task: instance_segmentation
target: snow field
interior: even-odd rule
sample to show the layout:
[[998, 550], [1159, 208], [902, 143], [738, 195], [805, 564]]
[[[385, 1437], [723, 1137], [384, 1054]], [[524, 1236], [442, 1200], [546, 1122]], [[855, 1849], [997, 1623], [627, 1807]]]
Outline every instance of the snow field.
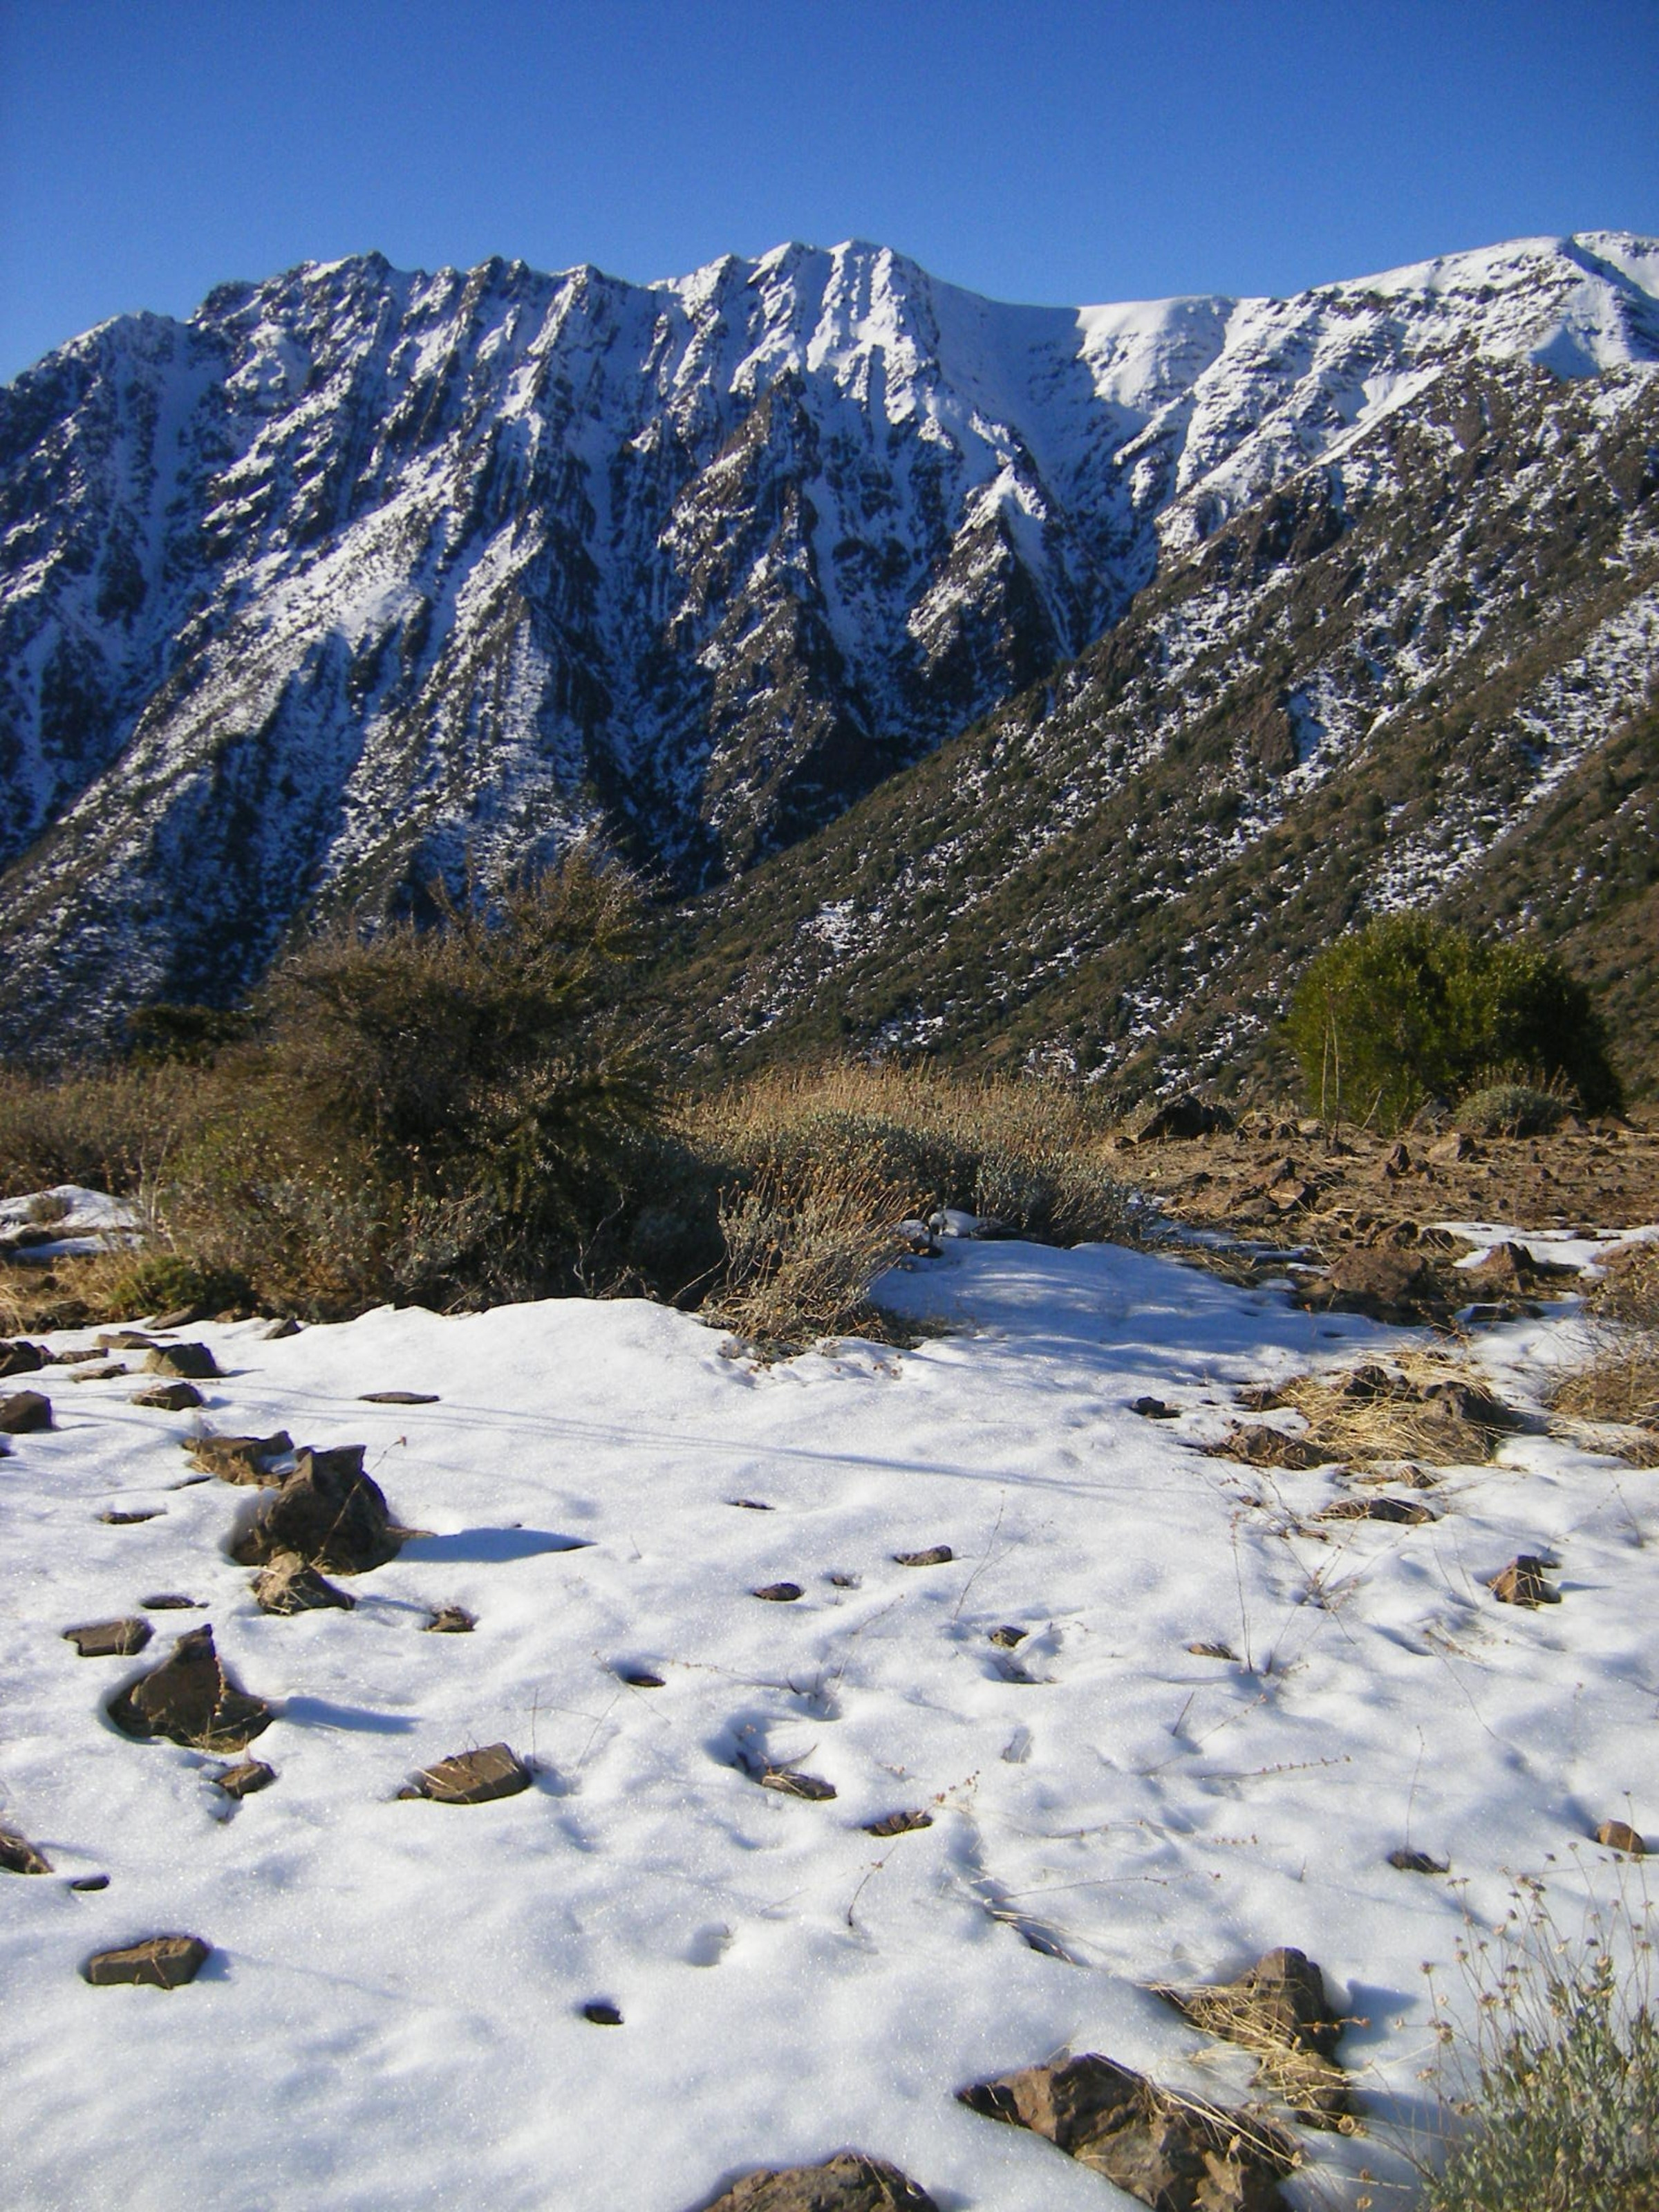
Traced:
[[[559, 1302], [456, 1318], [389, 1310], [269, 1343], [256, 1325], [201, 1328], [224, 1370], [199, 1418], [132, 1407], [133, 1379], [79, 1385], [45, 1370], [58, 1424], [0, 1462], [0, 1813], [47, 1853], [51, 1877], [0, 1877], [0, 2158], [9, 2205], [79, 2212], [452, 2206], [688, 2212], [740, 2172], [857, 2147], [892, 2159], [955, 2212], [1128, 2203], [1044, 2143], [955, 2105], [964, 2082], [1069, 2050], [1095, 2050], [1223, 2102], [1247, 2094], [1249, 2059], [1200, 2037], [1143, 1985], [1225, 1977], [1281, 1942], [1317, 1958], [1350, 2026], [1341, 2048], [1379, 2136], [1304, 2138], [1327, 2182], [1389, 2162], [1386, 2134], [1430, 2118], [1427, 1961], [1449, 1962], [1465, 1922], [1500, 1917], [1514, 1873], [1545, 1873], [1571, 1897], [1598, 1879], [1597, 1820], [1652, 1820], [1655, 1475], [1531, 1433], [1425, 1493], [1434, 1525], [1309, 1524], [1337, 1480], [1205, 1456], [1233, 1419], [1232, 1390], [1401, 1340], [1142, 1253], [957, 1243], [884, 1286], [886, 1303], [954, 1326], [909, 1352], [857, 1343], [757, 1370], [692, 1318], [639, 1303]], [[410, 1540], [395, 1563], [347, 1582], [356, 1610], [266, 1618], [226, 1550], [254, 1494], [190, 1475], [179, 1443], [197, 1420], [323, 1445], [359, 1441]], [[118, 1735], [102, 1705], [205, 1619], [233, 1674], [279, 1716], [251, 1747], [278, 1779], [238, 1806], [211, 1785], [222, 1759]], [[167, 1929], [200, 1934], [215, 1954], [187, 1990], [89, 1989], [76, 1971], [88, 1953]], [[536, 1765], [530, 1791], [476, 1808], [397, 1799], [420, 1766], [500, 1740]], [[1538, 1390], [1575, 1326], [1569, 1314], [1490, 1333], [1484, 1353], [1512, 1403]], [[61, 1632], [176, 1591], [203, 1610], [149, 1612], [155, 1638], [140, 1659], [81, 1661]], [[1497, 1606], [1482, 1584], [1520, 1551], [1553, 1554], [1563, 1603], [1535, 1613]], [[803, 1769], [836, 1790], [817, 1803], [759, 1786], [765, 1766]], [[1386, 1854], [1406, 1842], [1451, 1860], [1450, 1880], [1397, 1873]], [[441, 1603], [477, 1615], [471, 1637], [419, 1632]], [[931, 1826], [878, 1840], [863, 1824], [924, 1809]], [[433, 1406], [362, 1404], [387, 1388], [439, 1393]], [[891, 1555], [939, 1544], [950, 1563], [908, 1569]], [[1181, 1409], [1157, 1424], [1128, 1410], [1144, 1392]], [[619, 2029], [581, 2017], [595, 1998], [622, 2010]], [[160, 1517], [106, 1527], [111, 1506]], [[787, 1579], [797, 1603], [750, 1595]]]

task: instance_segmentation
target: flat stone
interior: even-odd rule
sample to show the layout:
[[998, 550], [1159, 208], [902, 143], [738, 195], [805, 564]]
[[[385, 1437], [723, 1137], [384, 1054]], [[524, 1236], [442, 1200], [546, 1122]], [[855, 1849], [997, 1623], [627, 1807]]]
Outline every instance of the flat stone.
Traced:
[[654, 1673], [645, 1670], [621, 1670], [617, 1677], [625, 1686], [638, 1689], [647, 1690], [665, 1686], [665, 1678]]
[[228, 1796], [237, 1801], [264, 1790], [276, 1779], [276, 1770], [259, 1759], [249, 1759], [226, 1769], [212, 1778], [214, 1785]]
[[227, 1673], [216, 1654], [211, 1626], [206, 1624], [179, 1638], [167, 1661], [112, 1698], [106, 1709], [112, 1722], [121, 1731], [143, 1741], [159, 1735], [192, 1747], [223, 1752], [240, 1749], [269, 1725], [273, 1715], [265, 1702], [243, 1691]]
[[1518, 1556], [1487, 1584], [1498, 1601], [1530, 1607], [1560, 1602], [1560, 1595], [1546, 1579], [1549, 1564], [1537, 1556], [1523, 1554]]
[[618, 2027], [623, 2024], [623, 2014], [615, 2004], [606, 2000], [592, 2000], [582, 2005], [582, 2017], [591, 2024], [610, 2027]]
[[1631, 1826], [1622, 1820], [1607, 1820], [1599, 1824], [1595, 1832], [1595, 1840], [1603, 1846], [1628, 1856], [1639, 1858], [1646, 1856], [1647, 1849], [1644, 1840]]
[[924, 1829], [933, 1825], [933, 1814], [921, 1809], [896, 1811], [865, 1826], [863, 1832], [875, 1838], [886, 1838]]
[[129, 1509], [108, 1509], [98, 1516], [101, 1524], [117, 1527], [140, 1525], [163, 1516], [163, 1508], [152, 1507]]
[[423, 1393], [406, 1390], [391, 1389], [359, 1394], [359, 1402], [402, 1406], [416, 1406], [441, 1402], [438, 1394]]
[[145, 1597], [140, 1601], [147, 1610], [173, 1610], [201, 1609], [202, 1602], [178, 1593], [163, 1593]]
[[1228, 1644], [1216, 1640], [1188, 1642], [1186, 1648], [1189, 1654], [1211, 1659], [1237, 1663], [1237, 1655]]
[[73, 1643], [82, 1659], [131, 1656], [143, 1650], [151, 1638], [152, 1631], [148, 1621], [136, 1616], [74, 1627], [63, 1632], [64, 1639]]
[[0, 1828], [0, 1871], [25, 1875], [50, 1874], [52, 1869], [49, 1861], [36, 1847], [15, 1832]]
[[838, 1796], [834, 1785], [823, 1778], [790, 1767], [766, 1765], [760, 1768], [753, 1776], [761, 1787], [781, 1795], [813, 1802], [829, 1802]]
[[1188, 2097], [1170, 2097], [1147, 2078], [1099, 2054], [1085, 2054], [1062, 2063], [1031, 2067], [958, 2091], [958, 2100], [985, 2117], [1030, 2130], [1158, 2212], [1286, 2212], [1278, 2180], [1297, 2162], [1295, 2144], [1255, 2114], [1235, 2115]]
[[1427, 1875], [1443, 1875], [1449, 1871], [1449, 1861], [1437, 1859], [1420, 1850], [1401, 1846], [1388, 1853], [1387, 1863], [1397, 1870]]
[[185, 1447], [192, 1466], [233, 1485], [278, 1486], [285, 1477], [272, 1471], [272, 1462], [293, 1453], [293, 1441], [283, 1429], [266, 1437], [246, 1435], [204, 1435], [189, 1439]]
[[192, 1981], [211, 1953], [211, 1946], [194, 1936], [170, 1934], [154, 1936], [132, 1946], [95, 1954], [82, 1966], [82, 1978], [94, 1987], [131, 1984], [171, 1990]]
[[801, 1586], [790, 1582], [781, 1582], [757, 1588], [751, 1593], [758, 1599], [775, 1603], [789, 1603], [799, 1600], [804, 1595]]
[[1231, 1459], [1248, 1465], [1304, 1471], [1326, 1463], [1327, 1455], [1304, 1440], [1265, 1423], [1235, 1426], [1222, 1444], [1214, 1448], [1211, 1455]]
[[41, 1393], [26, 1390], [0, 1399], [0, 1431], [15, 1434], [48, 1431], [54, 1426], [51, 1401]]
[[706, 2201], [699, 2212], [939, 2212], [935, 2200], [893, 2165], [850, 2149], [817, 2165], [782, 2169], [761, 2169], [747, 2175], [713, 2201]]
[[194, 1325], [207, 1318], [207, 1308], [198, 1302], [170, 1310], [154, 1318], [149, 1326], [160, 1334]]
[[1382, 1495], [1339, 1500], [1322, 1510], [1315, 1518], [1321, 1522], [1367, 1521], [1403, 1525], [1420, 1525], [1433, 1522], [1437, 1516], [1426, 1507], [1413, 1501]]
[[261, 1611], [270, 1615], [284, 1616], [317, 1609], [354, 1609], [356, 1600], [335, 1586], [295, 1553], [282, 1554], [256, 1577], [252, 1586], [253, 1596]]
[[349, 1446], [325, 1450], [301, 1449], [294, 1471], [262, 1502], [252, 1527], [234, 1547], [233, 1555], [245, 1565], [262, 1565], [290, 1551], [321, 1571], [349, 1574], [368, 1571], [396, 1557], [402, 1538], [392, 1527], [384, 1494], [363, 1469], [364, 1447]]
[[892, 1554], [895, 1563], [908, 1567], [918, 1568], [950, 1563], [955, 1556], [950, 1545], [940, 1544], [922, 1550]]
[[1155, 1396], [1143, 1395], [1132, 1401], [1129, 1410], [1138, 1415], [1158, 1422], [1179, 1419], [1179, 1408], [1172, 1407]]
[[155, 1338], [144, 1333], [128, 1329], [100, 1333], [96, 1340], [101, 1349], [108, 1351], [148, 1351], [158, 1348]]
[[125, 1364], [118, 1362], [101, 1362], [94, 1364], [80, 1365], [71, 1371], [69, 1379], [75, 1383], [106, 1381], [120, 1377], [127, 1374], [128, 1370]]
[[201, 1407], [204, 1402], [203, 1394], [191, 1382], [177, 1381], [152, 1386], [134, 1395], [131, 1401], [134, 1405], [172, 1412], [178, 1412]]
[[106, 1890], [110, 1886], [110, 1879], [106, 1874], [92, 1874], [70, 1880], [67, 1886], [70, 1891], [79, 1893], [95, 1893]]
[[271, 1319], [258, 1333], [260, 1340], [269, 1341], [282, 1340], [300, 1334], [300, 1324], [289, 1316]]
[[1006, 1650], [1012, 1650], [1028, 1638], [1029, 1632], [1012, 1625], [1005, 1624], [988, 1632], [988, 1640], [994, 1645]]
[[459, 1634], [471, 1633], [476, 1626], [476, 1617], [464, 1607], [455, 1605], [447, 1605], [435, 1609], [422, 1625], [422, 1632], [439, 1634]]
[[146, 1354], [143, 1364], [147, 1370], [178, 1379], [200, 1380], [217, 1377], [221, 1372], [210, 1347], [199, 1342], [187, 1342], [156, 1346]]
[[435, 1802], [459, 1805], [475, 1805], [515, 1795], [531, 1787], [532, 1774], [506, 1743], [500, 1743], [445, 1759], [422, 1771], [416, 1786], [416, 1793]]

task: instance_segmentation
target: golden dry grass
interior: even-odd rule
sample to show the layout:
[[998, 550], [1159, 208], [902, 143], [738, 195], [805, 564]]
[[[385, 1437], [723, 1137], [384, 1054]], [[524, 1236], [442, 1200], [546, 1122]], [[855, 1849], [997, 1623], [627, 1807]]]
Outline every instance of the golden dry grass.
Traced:
[[1435, 1385], [1455, 1384], [1486, 1395], [1486, 1380], [1449, 1355], [1407, 1349], [1390, 1357], [1387, 1372], [1399, 1382], [1395, 1390], [1370, 1396], [1355, 1395], [1346, 1376], [1302, 1376], [1281, 1387], [1279, 1402], [1303, 1415], [1308, 1424], [1307, 1440], [1323, 1459], [1359, 1464], [1425, 1461], [1441, 1464], [1480, 1464], [1491, 1460], [1500, 1431], [1462, 1418], [1448, 1405], [1423, 1395]]

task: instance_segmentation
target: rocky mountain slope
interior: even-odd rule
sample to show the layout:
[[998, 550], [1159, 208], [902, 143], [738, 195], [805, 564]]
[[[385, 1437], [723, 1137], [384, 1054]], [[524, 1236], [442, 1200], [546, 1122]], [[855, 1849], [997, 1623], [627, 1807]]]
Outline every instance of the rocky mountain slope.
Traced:
[[[411, 276], [372, 256], [216, 291], [188, 323], [126, 317], [74, 342], [0, 392], [0, 948], [12, 1041], [107, 1034], [138, 1000], [234, 996], [296, 923], [330, 907], [406, 903], [438, 868], [496, 872], [592, 828], [672, 884], [695, 890], [795, 848], [702, 922], [687, 1033], [706, 1042], [825, 1018], [912, 1042], [957, 1034], [976, 1002], [1033, 1043], [1079, 1051], [1067, 1006], [1043, 1000], [1137, 921], [1245, 855], [1437, 709], [1477, 663], [1498, 681], [1489, 609], [1507, 609], [1534, 672], [1489, 772], [1468, 730], [1449, 738], [1473, 778], [1462, 800], [1441, 780], [1388, 846], [1401, 889], [1441, 882], [1443, 829], [1464, 853], [1545, 776], [1553, 789], [1638, 698], [1654, 656], [1650, 557], [1659, 246], [1600, 234], [1492, 248], [1280, 301], [1197, 299], [1078, 310], [1015, 309], [973, 298], [877, 247], [786, 248], [654, 287], [503, 264]], [[1001, 918], [1002, 948], [982, 974], [936, 957], [970, 852]], [[1195, 969], [1170, 994], [1127, 978], [1089, 1053], [1097, 1064], [1193, 991]], [[1234, 727], [1240, 773], [1196, 782], [1181, 763], [1203, 716]], [[1126, 867], [1115, 831], [1085, 830], [1103, 806], [1158, 857]], [[761, 956], [735, 997], [710, 968], [738, 947]], [[870, 876], [871, 823], [892, 823], [893, 866]], [[1363, 586], [1343, 581], [1364, 532], [1376, 548]], [[1079, 836], [1095, 838], [1101, 865], [1078, 876]]]

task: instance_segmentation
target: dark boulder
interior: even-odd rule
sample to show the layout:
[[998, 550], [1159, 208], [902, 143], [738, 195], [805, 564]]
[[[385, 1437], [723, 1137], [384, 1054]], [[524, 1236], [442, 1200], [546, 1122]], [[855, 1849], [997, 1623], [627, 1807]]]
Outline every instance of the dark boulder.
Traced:
[[125, 1733], [141, 1741], [160, 1736], [194, 1747], [222, 1752], [240, 1749], [270, 1724], [272, 1711], [264, 1701], [243, 1691], [228, 1674], [217, 1656], [211, 1625], [205, 1625], [178, 1638], [171, 1656], [159, 1667], [118, 1693], [107, 1705], [110, 1719]]
[[288, 1552], [321, 1571], [347, 1574], [368, 1571], [397, 1556], [402, 1535], [392, 1527], [385, 1495], [363, 1469], [364, 1447], [349, 1446], [325, 1450], [301, 1449], [294, 1472], [260, 1505], [252, 1527], [234, 1547], [233, 1556], [243, 1565], [266, 1565]]
[[93, 1954], [82, 1967], [82, 1978], [94, 1987], [132, 1984], [171, 1990], [192, 1981], [211, 1954], [211, 1947], [196, 1936], [168, 1934], [154, 1936], [132, 1946]]
[[855, 2151], [845, 2151], [817, 2166], [757, 2170], [702, 2208], [702, 2212], [938, 2212], [934, 2199], [890, 2163]]

